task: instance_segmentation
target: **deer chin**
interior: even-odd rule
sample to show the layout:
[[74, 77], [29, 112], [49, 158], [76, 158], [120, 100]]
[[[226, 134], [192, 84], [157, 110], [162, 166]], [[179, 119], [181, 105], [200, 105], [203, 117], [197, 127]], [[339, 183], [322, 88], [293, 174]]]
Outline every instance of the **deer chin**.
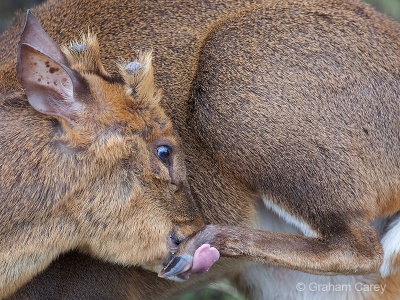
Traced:
[[170, 280], [179, 281], [184, 281], [189, 279], [190, 274], [201, 274], [207, 272], [214, 263], [219, 259], [220, 255], [219, 251], [216, 248], [212, 247], [208, 244], [203, 244], [197, 249], [193, 255], [186, 254], [182, 254], [173, 256], [165, 266], [159, 273], [159, 277], [165, 278]]

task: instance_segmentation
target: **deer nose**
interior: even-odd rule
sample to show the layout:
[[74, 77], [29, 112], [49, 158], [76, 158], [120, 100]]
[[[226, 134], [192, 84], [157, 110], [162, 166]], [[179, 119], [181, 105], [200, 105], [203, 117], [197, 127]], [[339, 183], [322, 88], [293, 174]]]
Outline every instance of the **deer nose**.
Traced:
[[171, 247], [172, 248], [176, 248], [180, 245], [183, 240], [182, 237], [180, 237], [175, 231], [171, 231], [173, 232], [169, 235], [169, 240]]
[[169, 240], [171, 248], [177, 248], [183, 241], [197, 232], [205, 225], [202, 219], [197, 219], [192, 222], [189, 223], [191, 224], [185, 224], [176, 226], [171, 232], [169, 236]]

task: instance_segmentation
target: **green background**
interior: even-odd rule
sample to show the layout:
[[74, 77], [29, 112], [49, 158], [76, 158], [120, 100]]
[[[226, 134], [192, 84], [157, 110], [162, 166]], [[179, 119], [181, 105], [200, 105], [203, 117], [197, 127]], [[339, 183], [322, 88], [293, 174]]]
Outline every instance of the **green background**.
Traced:
[[[172, 300], [243, 300], [244, 298], [240, 296], [238, 292], [226, 281], [223, 281], [216, 283], [192, 292], [190, 292], [180, 297], [175, 298]], [[0, 0], [0, 32], [2, 32], [8, 25], [11, 21], [15, 10], [22, 9], [24, 10], [43, 2], [42, 0]], [[364, 0], [371, 4], [376, 8], [393, 18], [400, 21], [400, 0]]]

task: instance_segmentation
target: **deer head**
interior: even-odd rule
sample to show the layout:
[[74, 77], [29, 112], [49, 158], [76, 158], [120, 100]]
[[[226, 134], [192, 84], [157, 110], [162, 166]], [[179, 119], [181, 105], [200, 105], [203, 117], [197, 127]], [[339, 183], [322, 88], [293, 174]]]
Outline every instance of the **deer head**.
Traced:
[[[112, 76], [102, 66], [98, 42], [95, 35], [91, 33], [83, 36], [81, 41], [60, 48], [42, 28], [32, 13], [28, 12], [26, 22], [19, 45], [17, 75], [25, 93], [10, 102], [11, 110], [3, 111], [3, 121], [9, 125], [2, 138], [3, 162], [2, 168], [1, 199], [5, 204], [0, 216], [8, 218], [0, 245], [0, 251], [8, 251], [10, 245], [26, 245], [30, 250], [13, 256], [8, 263], [9, 267], [0, 277], [0, 286], [19, 285], [45, 267], [60, 253], [75, 248], [106, 260], [123, 264], [138, 265], [156, 269], [170, 252], [174, 252], [181, 241], [201, 227], [203, 223], [192, 201], [188, 188], [180, 144], [169, 119], [160, 105], [161, 93], [154, 84], [151, 52], [140, 52], [135, 61], [119, 63], [120, 74]], [[37, 258], [35, 264], [26, 264], [32, 256]]]

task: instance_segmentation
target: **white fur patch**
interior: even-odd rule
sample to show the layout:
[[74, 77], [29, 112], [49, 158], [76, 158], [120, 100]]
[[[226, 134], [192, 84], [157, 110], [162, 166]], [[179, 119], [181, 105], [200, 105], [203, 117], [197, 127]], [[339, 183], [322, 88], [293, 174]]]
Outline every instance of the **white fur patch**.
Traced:
[[381, 276], [385, 278], [386, 277], [394, 274], [400, 270], [400, 266], [394, 265], [394, 261], [399, 254], [400, 256], [400, 215], [397, 215], [390, 223], [386, 232], [383, 236], [381, 240], [382, 245], [384, 254], [383, 263], [380, 269]]
[[315, 238], [319, 236], [318, 235], [308, 224], [301, 220], [293, 216], [271, 201], [264, 196], [263, 199], [264, 205], [275, 213], [281, 218], [289, 224], [294, 226], [299, 229], [302, 234], [307, 237], [311, 237]]

